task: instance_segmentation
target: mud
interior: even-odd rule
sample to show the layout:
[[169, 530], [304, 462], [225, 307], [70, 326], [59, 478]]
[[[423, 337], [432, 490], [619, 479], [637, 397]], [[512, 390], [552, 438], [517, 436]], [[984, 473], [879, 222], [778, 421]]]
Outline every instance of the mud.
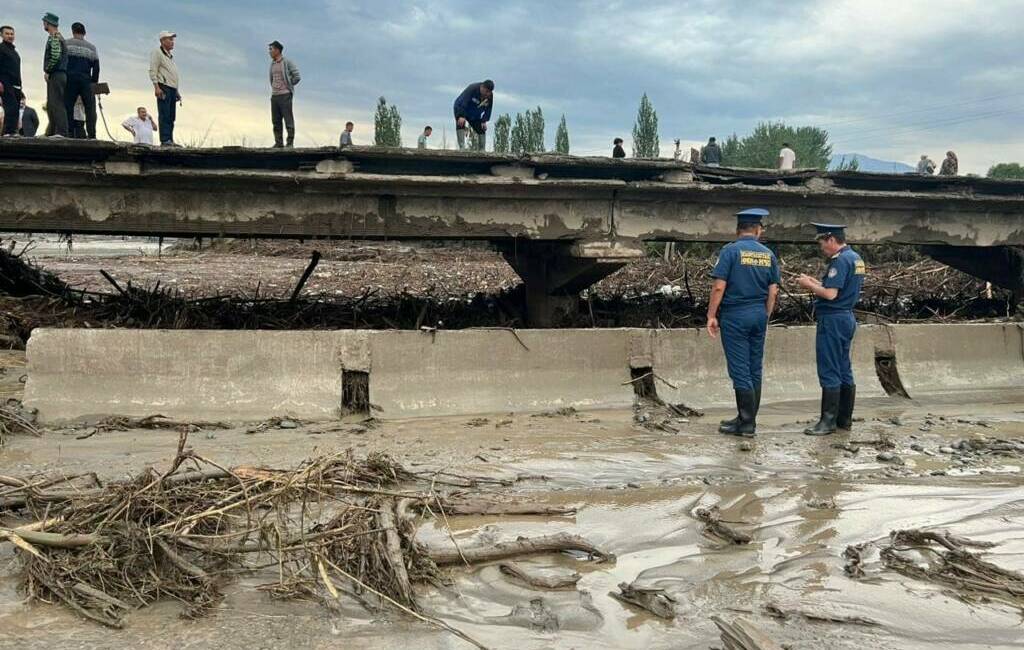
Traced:
[[[451, 534], [462, 546], [572, 531], [617, 556], [616, 562], [597, 563], [573, 554], [531, 556], [515, 560], [518, 571], [530, 576], [581, 576], [573, 588], [541, 589], [503, 571], [500, 561], [471, 570], [453, 566], [451, 587], [418, 586], [421, 608], [492, 648], [703, 648], [723, 646], [715, 617], [736, 629], [738, 619], [781, 646], [795, 648], [1018, 648], [1022, 637], [1020, 602], [964, 597], [951, 585], [916, 579], [889, 569], [874, 551], [859, 559], [864, 578], [846, 573], [846, 547], [886, 542], [892, 530], [931, 529], [996, 546], [971, 551], [1005, 571], [1024, 571], [1024, 390], [939, 396], [916, 401], [888, 398], [862, 402], [854, 432], [817, 440], [799, 434], [817, 406], [809, 401], [764, 405], [756, 439], [742, 442], [713, 432], [725, 411], [712, 409], [677, 425], [677, 435], [636, 425], [633, 412], [563, 412], [540, 418], [502, 413], [484, 419], [456, 418], [379, 422], [354, 420], [314, 424], [295, 422], [203, 428], [190, 436], [197, 453], [226, 464], [293, 464], [313, 455], [352, 448], [361, 453], [386, 450], [411, 469], [432, 469], [518, 480], [514, 486], [482, 486], [563, 514], [458, 516], [422, 526], [419, 539], [444, 545]], [[339, 611], [331, 613], [312, 602], [278, 602], [253, 589], [261, 575], [243, 576], [209, 618], [181, 621], [182, 605], [168, 601], [129, 615], [124, 631], [104, 630], [55, 606], [25, 604], [16, 587], [17, 566], [10, 544], [0, 545], [0, 646], [26, 648], [225, 648], [329, 647], [445, 649], [471, 647], [452, 635], [390, 611], [370, 613], [343, 597]], [[49, 431], [41, 438], [13, 436], [0, 451], [0, 474], [22, 476], [45, 472], [96, 472], [102, 479], [119, 478], [150, 465], [161, 467], [176, 453], [176, 430], [100, 428], [83, 438], [86, 427]], [[667, 621], [611, 596], [623, 585], [671, 603], [676, 615]], [[745, 545], [707, 533], [696, 511], [713, 509], [720, 523], [751, 538]], [[902, 459], [901, 465], [877, 458], [884, 451]]]

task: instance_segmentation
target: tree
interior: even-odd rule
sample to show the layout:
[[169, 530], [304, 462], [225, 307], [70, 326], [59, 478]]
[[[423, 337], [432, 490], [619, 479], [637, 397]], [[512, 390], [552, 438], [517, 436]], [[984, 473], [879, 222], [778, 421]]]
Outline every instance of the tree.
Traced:
[[564, 114], [563, 114], [556, 132], [556, 136], [555, 148], [558, 153], [568, 155], [570, 152], [570, 142], [566, 119]]
[[375, 115], [375, 145], [380, 146], [401, 147], [401, 125], [402, 121], [397, 106], [388, 106], [386, 99], [382, 95], [379, 99]]
[[658, 132], [658, 119], [657, 114], [645, 92], [641, 99], [636, 121], [632, 131], [633, 141], [633, 158], [657, 158], [660, 152], [660, 146]]
[[495, 153], [510, 153], [510, 140], [512, 125], [512, 120], [510, 114], [504, 114], [498, 117], [494, 125], [493, 149]]
[[545, 151], [545, 120], [541, 108], [538, 106], [535, 112], [526, 111], [529, 125], [529, 152], [541, 152]]
[[859, 159], [855, 156], [852, 157], [848, 163], [844, 155], [833, 171], [859, 171]]
[[[784, 143], [789, 143], [796, 154], [797, 166], [803, 168], [827, 169], [832, 155], [832, 148], [828, 141], [828, 132], [820, 128], [807, 126], [793, 128], [781, 122], [762, 122], [757, 125], [751, 134], [740, 139], [735, 146], [735, 152], [730, 151], [725, 157], [727, 165], [740, 167], [774, 169], [777, 164], [778, 154]], [[727, 142], [727, 148], [732, 143]]]
[[1008, 180], [1024, 180], [1024, 166], [1018, 163], [1001, 163], [993, 166], [988, 170], [987, 177], [995, 179]]
[[737, 162], [739, 154], [740, 142], [737, 134], [733, 133], [726, 140], [724, 144], [721, 148], [722, 154], [721, 164], [724, 166], [739, 166]]
[[509, 146], [509, 152], [519, 155], [544, 151], [544, 139], [545, 123], [542, 111], [539, 106], [535, 111], [528, 110], [524, 113], [518, 113], [510, 133]]

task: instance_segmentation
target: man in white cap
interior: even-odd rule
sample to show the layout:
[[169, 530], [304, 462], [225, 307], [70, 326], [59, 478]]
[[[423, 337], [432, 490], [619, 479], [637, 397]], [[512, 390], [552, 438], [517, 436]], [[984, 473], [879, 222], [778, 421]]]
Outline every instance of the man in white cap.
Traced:
[[168, 31], [164, 31], [159, 34], [160, 46], [153, 51], [150, 58], [149, 74], [157, 101], [160, 143], [162, 146], [175, 147], [179, 146], [174, 142], [173, 135], [177, 104], [181, 101], [179, 72], [172, 53], [175, 46], [176, 33]]

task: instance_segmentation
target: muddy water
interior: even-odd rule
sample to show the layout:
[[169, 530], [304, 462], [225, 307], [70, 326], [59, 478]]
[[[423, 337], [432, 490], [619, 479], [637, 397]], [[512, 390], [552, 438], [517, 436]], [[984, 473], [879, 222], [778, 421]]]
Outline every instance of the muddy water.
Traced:
[[[583, 575], [575, 590], [543, 592], [528, 588], [491, 566], [454, 570], [451, 588], [420, 590], [422, 607], [492, 648], [705, 648], [720, 645], [711, 615], [745, 618], [780, 643], [799, 648], [1018, 648], [1024, 643], [1024, 619], [1019, 608], [978, 600], [966, 602], [948, 588], [895, 575], [870, 556], [864, 580], [845, 576], [842, 554], [847, 545], [885, 538], [892, 529], [934, 527], [997, 544], [985, 557], [1003, 567], [1024, 572], [1024, 458], [988, 456], [972, 459], [939, 451], [957, 440], [981, 437], [1024, 438], [1024, 393], [942, 396], [914, 402], [883, 400], [864, 402], [856, 433], [822, 440], [803, 437], [798, 420], [813, 412], [813, 403], [769, 405], [761, 418], [763, 433], [748, 449], [712, 431], [720, 413], [678, 424], [684, 433], [673, 435], [633, 427], [630, 413], [592, 413], [558, 417], [511, 416], [395, 422], [368, 429], [350, 424], [315, 425], [248, 435], [243, 428], [192, 435], [197, 452], [224, 462], [287, 465], [311, 454], [347, 448], [389, 450], [409, 465], [496, 476], [544, 475], [517, 483], [519, 497], [545, 503], [577, 505], [579, 513], [570, 517], [452, 517], [451, 532], [460, 543], [566, 531], [580, 534], [617, 556], [616, 563], [599, 564], [560, 554], [523, 559], [524, 567], [572, 569]], [[177, 604], [164, 603], [131, 616], [124, 631], [102, 630], [58, 608], [20, 603], [10, 545], [0, 546], [0, 647], [281, 648], [470, 648], [452, 635], [394, 614], [371, 614], [348, 602], [339, 617], [312, 603], [273, 603], [251, 587], [274, 576], [250, 575], [231, 588], [223, 606], [207, 620], [181, 621]], [[41, 439], [16, 438], [0, 451], [0, 473], [19, 475], [41, 470], [92, 471], [110, 478], [166, 461], [173, 452], [177, 434], [146, 431], [101, 433], [80, 441], [81, 430], [51, 432]], [[639, 586], [663, 588], [679, 602], [679, 617], [669, 623], [608, 597], [620, 582], [634, 582]], [[691, 512], [695, 506], [718, 504], [725, 520], [754, 537], [750, 545], [733, 546], [703, 535]], [[559, 630], [531, 629], [509, 613], [539, 597], [559, 621]], [[763, 613], [769, 602], [785, 610], [867, 619], [875, 625], [779, 620]], [[877, 451], [860, 443], [858, 453], [835, 448], [833, 443], [878, 439], [891, 436], [902, 464], [877, 460]], [[420, 539], [443, 544], [449, 533], [433, 522], [420, 529]]]

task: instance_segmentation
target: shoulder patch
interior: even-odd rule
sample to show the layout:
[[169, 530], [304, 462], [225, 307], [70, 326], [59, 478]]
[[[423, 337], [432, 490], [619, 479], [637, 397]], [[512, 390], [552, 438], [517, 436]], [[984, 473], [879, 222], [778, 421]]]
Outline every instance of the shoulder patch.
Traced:
[[836, 268], [832, 267], [833, 268], [830, 268], [828, 272], [828, 276], [829, 278], [833, 278], [837, 276], [838, 275], [838, 271]]
[[866, 265], [862, 260], [858, 259], [855, 263], [854, 272], [857, 275], [866, 275]]

